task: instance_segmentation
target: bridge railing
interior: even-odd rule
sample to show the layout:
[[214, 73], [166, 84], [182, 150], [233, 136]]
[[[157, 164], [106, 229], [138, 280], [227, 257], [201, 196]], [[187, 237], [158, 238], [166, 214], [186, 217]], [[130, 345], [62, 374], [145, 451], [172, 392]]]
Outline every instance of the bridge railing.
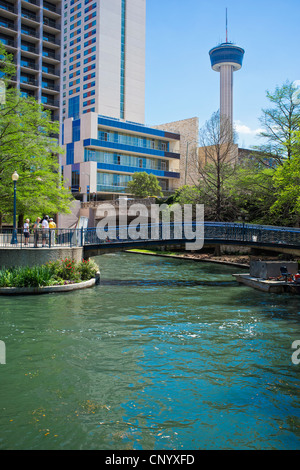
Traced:
[[34, 230], [30, 230], [29, 237], [25, 236], [23, 229], [15, 229], [9, 228], [0, 230], [0, 248], [39, 248], [45, 246], [45, 248], [60, 247], [66, 247], [83, 246], [83, 230], [79, 229], [46, 229], [43, 231], [42, 229]]
[[[26, 238], [22, 229], [4, 229], [0, 230], [0, 248], [15, 247], [21, 248], [34, 247], [68, 247], [95, 245], [99, 246], [108, 243], [123, 243], [137, 241], [165, 240], [184, 241], [190, 240], [191, 233], [196, 233], [197, 223], [143, 224], [137, 227], [132, 225], [124, 226], [110, 227], [111, 231], [105, 232], [95, 228], [67, 229], [49, 229], [30, 232], [29, 238]], [[204, 238], [206, 243], [228, 243], [269, 246], [278, 245], [296, 247], [300, 248], [300, 228], [266, 226], [250, 224], [215, 222], [204, 222]]]
[[[254, 225], [256, 224], [229, 223], [219, 222], [204, 222], [204, 237], [206, 242], [225, 242], [238, 243], [252, 245], [282, 245], [300, 247], [300, 229], [296, 228]], [[145, 240], [150, 241], [154, 239], [163, 240], [188, 240], [186, 233], [196, 232], [197, 222], [182, 224], [177, 223], [165, 224], [153, 224], [139, 225], [140, 234], [139, 241]], [[115, 226], [114, 236], [110, 240], [103, 238], [100, 240], [98, 236], [99, 234], [95, 228], [86, 229], [84, 233], [84, 245], [100, 245], [108, 242], [121, 242], [132, 241], [130, 234], [130, 226]], [[128, 228], [128, 237], [121, 236]], [[136, 232], [135, 226], [131, 231]], [[152, 237], [154, 232], [156, 238]], [[102, 237], [106, 237], [103, 232]]]

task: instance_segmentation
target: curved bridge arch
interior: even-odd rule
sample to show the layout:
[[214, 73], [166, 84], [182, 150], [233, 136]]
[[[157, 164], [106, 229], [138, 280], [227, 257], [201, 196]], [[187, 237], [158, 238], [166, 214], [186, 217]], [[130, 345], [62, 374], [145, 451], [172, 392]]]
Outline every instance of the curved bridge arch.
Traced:
[[[274, 249], [275, 251], [296, 250], [300, 250], [300, 229], [296, 228], [268, 226], [249, 224], [217, 222], [207, 222], [200, 224], [195, 223], [189, 224], [180, 224], [180, 227], [175, 223], [168, 224], [169, 232], [163, 224], [158, 224], [155, 228], [153, 224], [139, 226], [139, 228], [143, 234], [147, 233], [147, 237], [144, 236], [134, 240], [129, 237], [131, 236], [121, 238], [118, 234], [126, 232], [130, 235], [130, 226], [115, 227], [115, 231], [116, 237], [111, 240], [100, 239], [96, 228], [81, 229], [81, 240], [84, 251], [87, 256], [92, 256], [110, 251], [119, 251], [134, 248], [143, 248], [168, 245], [183, 245], [187, 243], [192, 244], [195, 240], [196, 234], [202, 226], [204, 236], [203, 241], [205, 245], [235, 245], [262, 248]], [[156, 239], [150, 236], [156, 228]], [[190, 238], [191, 232], [195, 233], [194, 239]], [[178, 233], [181, 227], [181, 236], [178, 238]], [[185, 235], [189, 230], [189, 236]]]

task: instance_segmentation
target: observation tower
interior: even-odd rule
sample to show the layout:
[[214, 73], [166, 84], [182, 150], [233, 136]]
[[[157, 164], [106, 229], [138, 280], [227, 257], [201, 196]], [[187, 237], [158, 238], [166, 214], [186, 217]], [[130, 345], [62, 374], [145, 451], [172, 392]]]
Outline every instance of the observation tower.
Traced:
[[215, 71], [220, 72], [220, 116], [224, 116], [228, 118], [233, 125], [233, 72], [241, 69], [245, 50], [232, 43], [227, 41], [227, 11], [226, 13], [226, 42], [219, 45], [220, 46], [215, 47], [209, 51], [212, 69]]

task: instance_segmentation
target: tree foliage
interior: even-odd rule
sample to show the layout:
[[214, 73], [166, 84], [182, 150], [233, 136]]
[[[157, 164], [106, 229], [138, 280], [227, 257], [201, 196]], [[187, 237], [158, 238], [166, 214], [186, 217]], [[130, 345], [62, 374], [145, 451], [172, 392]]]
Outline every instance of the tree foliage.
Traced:
[[144, 197], [155, 196], [161, 197], [163, 194], [157, 178], [155, 175], [144, 172], [138, 172], [133, 174], [132, 180], [128, 182], [128, 192], [137, 197], [144, 198]]
[[260, 121], [263, 129], [260, 135], [264, 139], [265, 143], [254, 148], [260, 153], [260, 161], [269, 166], [271, 160], [265, 157], [270, 156], [272, 161], [277, 165], [281, 165], [287, 160], [291, 159], [297, 147], [297, 141], [295, 138], [295, 132], [299, 129], [300, 123], [300, 103], [294, 99], [295, 89], [293, 83], [286, 81], [280, 88], [278, 85], [273, 93], [267, 90], [267, 97], [272, 107], [268, 108], [262, 110], [262, 114]]
[[15, 170], [20, 176], [17, 186], [17, 214], [34, 217], [38, 215], [48, 213], [53, 214], [57, 212], [69, 212], [69, 207], [72, 197], [68, 190], [64, 186], [59, 171], [58, 156], [63, 150], [59, 147], [57, 139], [53, 137], [59, 133], [59, 123], [51, 121], [50, 114], [34, 98], [21, 96], [19, 91], [10, 85], [10, 80], [15, 72], [10, 55], [7, 53], [0, 42], [1, 69], [3, 82], [5, 86], [5, 101], [0, 104], [0, 214], [10, 217], [13, 210], [13, 186], [11, 176]]
[[201, 131], [200, 139], [201, 145], [198, 164], [198, 173], [199, 179], [194, 186], [179, 188], [173, 200], [182, 204], [187, 203], [201, 203], [205, 205], [205, 220], [238, 221], [241, 217], [248, 222], [272, 225], [300, 226], [300, 101], [294, 99], [295, 91], [293, 84], [287, 82], [281, 87], [277, 87], [274, 93], [267, 92], [267, 97], [270, 102], [270, 108], [264, 109], [261, 121], [263, 128], [261, 135], [265, 141], [263, 145], [254, 148], [252, 157], [235, 161], [234, 138], [225, 140], [224, 133], [227, 125], [222, 125], [216, 112]]

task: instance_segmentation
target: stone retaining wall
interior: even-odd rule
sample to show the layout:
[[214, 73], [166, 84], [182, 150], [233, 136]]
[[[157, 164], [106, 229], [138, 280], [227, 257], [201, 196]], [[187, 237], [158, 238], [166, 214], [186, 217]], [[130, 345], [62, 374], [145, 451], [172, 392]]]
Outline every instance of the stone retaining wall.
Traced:
[[0, 248], [0, 268], [8, 267], [26, 266], [43, 265], [50, 261], [55, 261], [61, 259], [69, 258], [79, 262], [83, 259], [83, 247], [64, 247], [42, 248], [14, 248], [8, 247], [6, 248]]

